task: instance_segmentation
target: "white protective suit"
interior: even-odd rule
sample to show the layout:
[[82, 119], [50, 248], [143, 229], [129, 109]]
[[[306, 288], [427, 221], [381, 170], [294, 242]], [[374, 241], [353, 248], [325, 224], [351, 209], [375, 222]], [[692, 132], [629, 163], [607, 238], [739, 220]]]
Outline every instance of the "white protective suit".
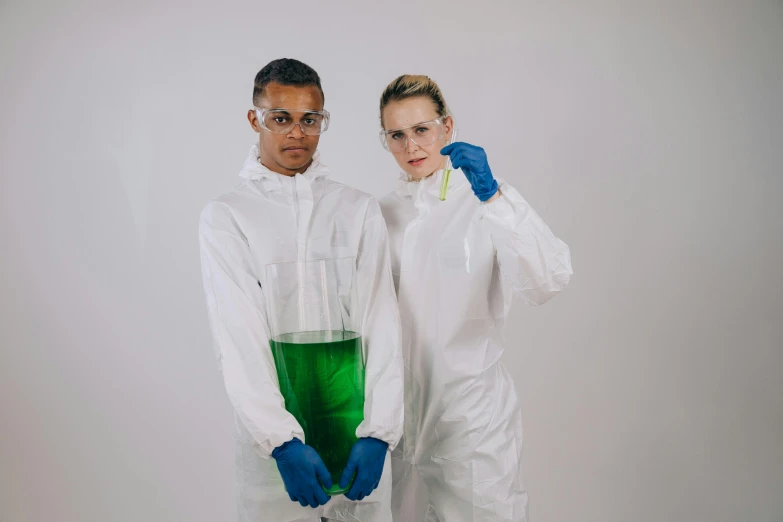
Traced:
[[400, 181], [397, 190], [380, 201], [391, 241], [392, 263], [402, 323], [404, 357], [406, 368], [404, 440], [393, 454], [393, 510], [396, 522], [521, 522], [527, 520], [527, 496], [519, 474], [523, 436], [520, 406], [511, 377], [500, 362], [504, 344], [503, 333], [513, 294], [532, 304], [542, 304], [567, 286], [572, 272], [568, 247], [553, 234], [517, 191], [500, 181], [501, 196], [491, 203], [481, 204], [461, 170], [452, 171], [446, 202], [438, 199], [442, 170], [419, 182]]
[[306, 173], [289, 177], [272, 172], [259, 163], [257, 145], [252, 148], [240, 175], [246, 179], [230, 192], [209, 202], [201, 213], [200, 234], [202, 269], [210, 322], [226, 390], [235, 411], [236, 466], [239, 521], [244, 522], [284, 522], [322, 517], [344, 522], [390, 522], [391, 469], [389, 455], [379, 488], [361, 502], [351, 502], [343, 496], [333, 497], [328, 504], [313, 510], [289, 499], [271, 451], [296, 436], [306, 443], [301, 425], [285, 409], [269, 344], [269, 333], [263, 293], [265, 266], [272, 263], [355, 256], [360, 311], [364, 309], [362, 330], [366, 364], [364, 420], [357, 429], [357, 437], [373, 437], [387, 442], [392, 450], [398, 443], [402, 430], [403, 400], [403, 366], [400, 347], [400, 325], [389, 260], [388, 233], [377, 201], [367, 194], [328, 179], [328, 169], [320, 163], [318, 152]]

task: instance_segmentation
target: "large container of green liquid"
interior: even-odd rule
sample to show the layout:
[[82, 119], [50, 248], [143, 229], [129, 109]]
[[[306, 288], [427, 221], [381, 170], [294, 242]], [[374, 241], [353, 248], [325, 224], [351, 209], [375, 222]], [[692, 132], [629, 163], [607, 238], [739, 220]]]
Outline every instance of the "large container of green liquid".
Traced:
[[355, 431], [363, 419], [364, 401], [364, 360], [361, 336], [361, 314], [356, 310], [355, 263], [353, 257], [304, 262], [281, 263], [266, 266], [264, 286], [271, 338], [270, 345], [275, 362], [279, 385], [287, 409], [303, 428], [306, 443], [316, 450], [323, 460], [332, 477], [333, 487], [325, 490], [332, 496], [348, 491], [339, 487], [339, 482], [356, 438]]

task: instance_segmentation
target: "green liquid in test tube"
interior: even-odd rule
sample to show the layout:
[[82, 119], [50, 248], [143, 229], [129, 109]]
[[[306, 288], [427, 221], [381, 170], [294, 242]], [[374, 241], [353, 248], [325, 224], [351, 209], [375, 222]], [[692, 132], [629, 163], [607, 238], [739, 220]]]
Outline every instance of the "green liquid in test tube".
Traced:
[[[451, 172], [452, 170], [452, 165], [450, 156], [447, 156], [447, 160], [445, 165], [439, 197], [440, 201], [445, 201]], [[455, 127], [452, 133], [450, 143], [454, 143], [457, 138], [457, 131]]]

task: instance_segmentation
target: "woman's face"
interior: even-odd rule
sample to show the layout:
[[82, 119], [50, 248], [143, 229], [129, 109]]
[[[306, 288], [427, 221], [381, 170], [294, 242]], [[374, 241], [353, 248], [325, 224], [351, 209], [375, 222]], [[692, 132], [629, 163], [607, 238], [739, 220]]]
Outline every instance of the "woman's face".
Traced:
[[[391, 151], [398, 164], [408, 176], [414, 179], [422, 179], [444, 167], [446, 158], [440, 154], [440, 150], [445, 146], [452, 130], [453, 122], [451, 117], [441, 118], [442, 124], [434, 130], [431, 124], [417, 127], [419, 123], [430, 122], [439, 118], [434, 102], [426, 97], [415, 97], [389, 103], [383, 110], [382, 117], [384, 129], [387, 133], [387, 142], [396, 142], [398, 147], [390, 146]], [[428, 135], [432, 136], [433, 130], [437, 139], [428, 144], [418, 143], [432, 140], [423, 136]], [[403, 129], [395, 133], [388, 132]]]

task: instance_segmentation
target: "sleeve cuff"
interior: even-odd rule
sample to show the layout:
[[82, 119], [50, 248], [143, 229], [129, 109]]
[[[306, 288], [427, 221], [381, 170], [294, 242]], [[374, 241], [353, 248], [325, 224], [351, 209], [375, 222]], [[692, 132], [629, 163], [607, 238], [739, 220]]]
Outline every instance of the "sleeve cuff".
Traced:
[[401, 437], [401, 433], [394, 433], [384, 429], [380, 429], [376, 427], [366, 426], [362, 422], [359, 426], [356, 431], [357, 438], [371, 437], [386, 442], [388, 445], [390, 450], [393, 450], [397, 445]]
[[500, 197], [491, 202], [482, 205], [482, 216], [487, 218], [491, 222], [499, 225], [505, 228], [512, 229], [516, 227], [526, 216], [530, 207], [529, 205], [516, 190], [505, 182], [501, 182], [499, 186]]
[[256, 447], [257, 452], [263, 459], [269, 459], [273, 457], [272, 453], [273, 453], [275, 449], [294, 439], [298, 439], [303, 443], [307, 443], [303, 432], [291, 432], [290, 434], [279, 436], [273, 436], [263, 442], [257, 442]]

